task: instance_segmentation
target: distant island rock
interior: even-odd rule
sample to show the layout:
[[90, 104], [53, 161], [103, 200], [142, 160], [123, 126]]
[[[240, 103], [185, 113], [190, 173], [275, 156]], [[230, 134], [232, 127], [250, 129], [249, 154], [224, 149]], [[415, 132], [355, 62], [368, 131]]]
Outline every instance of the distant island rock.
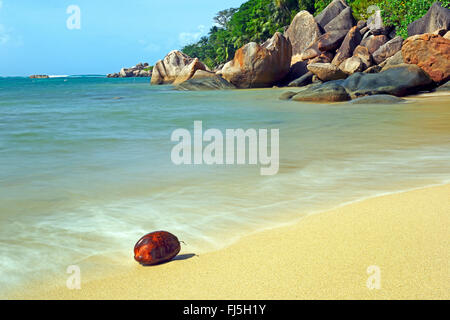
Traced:
[[47, 75], [32, 75], [30, 76], [29, 77], [29, 78], [34, 79], [47, 79], [50, 77]]
[[109, 78], [118, 78], [139, 77], [151, 77], [153, 68], [151, 65], [150, 67], [148, 63], [139, 63], [135, 66], [130, 68], [122, 68], [119, 73], [115, 73], [109, 74], [106, 76]]

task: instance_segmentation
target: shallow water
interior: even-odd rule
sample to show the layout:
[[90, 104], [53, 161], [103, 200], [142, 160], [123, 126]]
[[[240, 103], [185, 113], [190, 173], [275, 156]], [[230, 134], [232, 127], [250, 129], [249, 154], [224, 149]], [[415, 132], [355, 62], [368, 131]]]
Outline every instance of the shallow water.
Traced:
[[[347, 202], [386, 193], [448, 182], [450, 177], [450, 96], [422, 99], [396, 105], [304, 104], [278, 100], [280, 89], [198, 92], [176, 92], [169, 86], [151, 87], [146, 79], [67, 78], [48, 79], [2, 78], [0, 86], [0, 289], [65, 271], [67, 267], [95, 255], [107, 255], [129, 261], [134, 243], [147, 232], [164, 229], [174, 233], [188, 244], [183, 250], [198, 253], [216, 249], [229, 244], [246, 233], [295, 221], [305, 214], [322, 211]], [[203, 120], [203, 128], [280, 129], [280, 170], [276, 176], [260, 176], [260, 166], [175, 166], [170, 159], [171, 150], [176, 143], [170, 141], [171, 132], [180, 127], [192, 131], [194, 120]]]

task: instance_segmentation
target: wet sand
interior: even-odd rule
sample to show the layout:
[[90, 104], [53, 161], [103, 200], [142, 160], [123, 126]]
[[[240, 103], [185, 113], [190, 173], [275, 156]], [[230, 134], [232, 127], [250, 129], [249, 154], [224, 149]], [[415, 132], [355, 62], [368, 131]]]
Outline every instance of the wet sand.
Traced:
[[[82, 282], [81, 290], [69, 290], [60, 279], [38, 287], [30, 286], [14, 294], [11, 298], [40, 299], [446, 299], [450, 298], [449, 268], [450, 258], [449, 234], [450, 218], [450, 184], [378, 197], [351, 204], [326, 212], [309, 216], [291, 226], [269, 230], [245, 237], [228, 248], [194, 257], [187, 251], [182, 252], [182, 259], [153, 267], [143, 267], [131, 261], [100, 279]], [[367, 285], [369, 277], [371, 285], [379, 288], [370, 290]]]

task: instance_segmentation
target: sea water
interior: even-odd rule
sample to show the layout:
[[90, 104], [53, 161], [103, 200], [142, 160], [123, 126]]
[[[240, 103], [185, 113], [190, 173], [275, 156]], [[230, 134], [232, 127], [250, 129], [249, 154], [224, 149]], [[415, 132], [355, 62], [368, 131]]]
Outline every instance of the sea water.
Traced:
[[[132, 250], [136, 241], [146, 233], [158, 230], [168, 230], [184, 241], [183, 252], [197, 254], [221, 248], [249, 233], [293, 222], [305, 215], [326, 210], [350, 202], [382, 194], [448, 182], [450, 178], [450, 96], [414, 100], [401, 104], [391, 105], [311, 104], [277, 100], [282, 90], [273, 89], [190, 92], [174, 91], [171, 86], [150, 86], [148, 79], [110, 79], [99, 77], [63, 77], [48, 79], [0, 78], [0, 295], [10, 288], [57, 273], [64, 274], [69, 266], [94, 256], [113, 256], [118, 261], [133, 261]], [[179, 128], [193, 129], [194, 121], [202, 121], [204, 129], [279, 129], [280, 167], [277, 176], [261, 176], [259, 166], [245, 165], [175, 165], [171, 160], [171, 151], [175, 144], [171, 139], [172, 132]]]

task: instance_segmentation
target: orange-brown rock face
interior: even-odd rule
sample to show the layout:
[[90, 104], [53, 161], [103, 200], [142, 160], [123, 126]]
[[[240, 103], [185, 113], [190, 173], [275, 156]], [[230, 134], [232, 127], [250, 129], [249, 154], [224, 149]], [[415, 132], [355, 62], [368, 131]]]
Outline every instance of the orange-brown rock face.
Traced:
[[444, 82], [449, 80], [450, 76], [450, 40], [436, 34], [423, 34], [410, 37], [404, 42], [402, 49], [402, 53], [405, 63], [414, 64], [418, 65], [423, 70], [436, 82]]
[[282, 34], [277, 32], [273, 37], [261, 45], [253, 42], [246, 45], [236, 51], [234, 59], [226, 64], [222, 70], [222, 77], [239, 88], [246, 88], [269, 87], [281, 80], [287, 75], [290, 69], [292, 53], [292, 48], [290, 42]]

